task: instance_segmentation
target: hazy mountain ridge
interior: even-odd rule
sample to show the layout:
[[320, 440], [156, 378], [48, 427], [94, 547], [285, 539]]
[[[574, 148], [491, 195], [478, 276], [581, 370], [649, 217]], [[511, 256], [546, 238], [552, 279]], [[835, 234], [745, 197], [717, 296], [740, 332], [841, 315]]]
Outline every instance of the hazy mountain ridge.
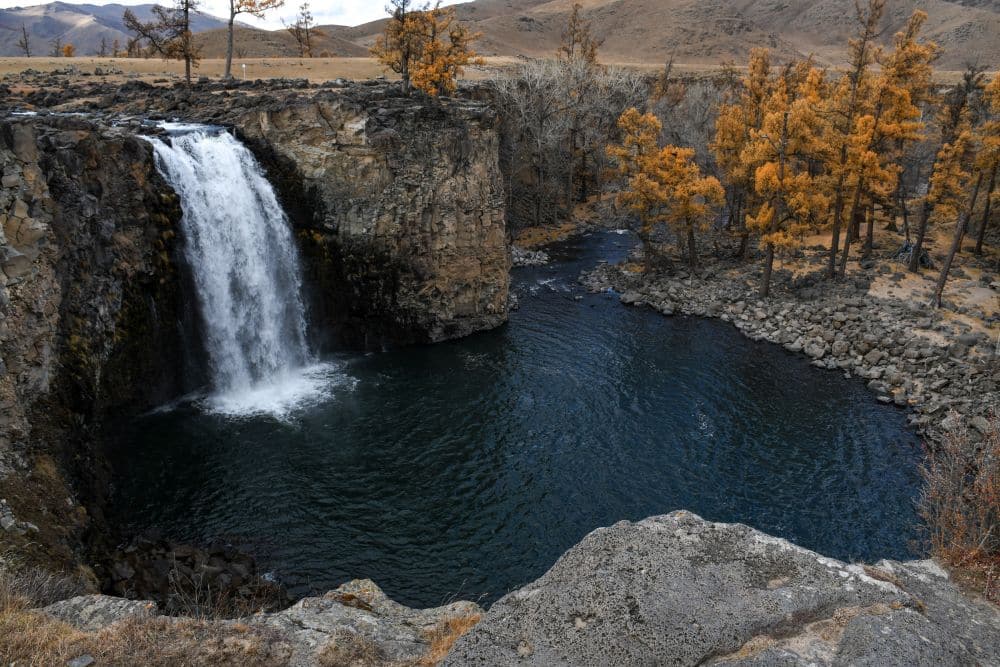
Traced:
[[[21, 36], [22, 23], [28, 31], [32, 55], [48, 55], [52, 50], [52, 40], [58, 37], [64, 44], [70, 43], [75, 46], [77, 55], [91, 55], [97, 52], [103, 37], [109, 50], [116, 39], [123, 49], [129, 36], [124, 28], [122, 17], [126, 8], [130, 8], [141, 20], [150, 20], [155, 3], [129, 6], [119, 4], [95, 5], [86, 4], [78, 5], [61, 2], [54, 2], [42, 5], [0, 9], [0, 56], [24, 55], [17, 43]], [[192, 26], [194, 33], [225, 27], [226, 21], [200, 12], [193, 17]]]
[[[768, 46], [782, 59], [814, 55], [819, 62], [834, 65], [843, 61], [847, 41], [853, 29], [854, 0], [600, 0], [581, 0], [585, 17], [592, 21], [596, 35], [603, 40], [602, 60], [614, 62], [657, 63], [673, 57], [680, 62], [705, 64], [745, 60], [751, 47]], [[886, 44], [916, 8], [925, 9], [930, 14], [924, 34], [945, 49], [938, 66], [956, 70], [971, 60], [992, 68], [1000, 67], [1000, 0], [888, 0], [883, 35]], [[546, 56], [553, 55], [575, 0], [480, 0], [454, 5], [460, 19], [484, 35], [476, 47], [483, 55]], [[73, 5], [55, 1], [46, 5], [0, 10], [0, 55], [19, 55], [18, 42], [22, 21], [31, 32], [33, 51], [37, 56], [51, 52], [50, 41], [57, 35], [76, 46], [79, 55], [96, 53], [103, 36], [109, 46], [116, 38], [124, 46], [127, 36], [120, 21], [125, 5]], [[374, 39], [384, 29], [385, 19], [353, 27], [319, 26], [324, 34], [315, 39], [314, 55], [365, 56]], [[298, 46], [284, 29], [269, 31], [242, 25], [236, 36], [237, 57], [298, 56]], [[225, 50], [225, 20], [201, 14], [193, 25], [204, 57], [223, 57]], [[141, 16], [149, 16], [153, 4], [132, 7]]]

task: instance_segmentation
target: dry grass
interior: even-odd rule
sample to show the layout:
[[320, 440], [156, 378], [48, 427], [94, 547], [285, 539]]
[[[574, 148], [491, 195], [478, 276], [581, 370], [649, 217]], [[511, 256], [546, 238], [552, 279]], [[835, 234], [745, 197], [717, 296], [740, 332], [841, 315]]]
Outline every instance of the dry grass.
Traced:
[[371, 667], [382, 666], [390, 664], [389, 660], [371, 638], [345, 629], [337, 632], [334, 636], [323, 648], [317, 656], [317, 660], [320, 667]]
[[[384, 75], [391, 79], [398, 78], [394, 73], [385, 71], [374, 58], [331, 57], [327, 58], [256, 58], [234, 59], [233, 74], [241, 79], [246, 65], [246, 79], [291, 78], [305, 78], [315, 83], [338, 79], [369, 79]], [[88, 57], [63, 58], [45, 57], [2, 57], [0, 61], [0, 75], [15, 74], [28, 69], [45, 72], [75, 67], [82, 72], [92, 73], [97, 66], [106, 71], [122, 71], [105, 77], [111, 81], [124, 81], [129, 74], [136, 75], [141, 79], [149, 81], [161, 78], [181, 81], [184, 69], [183, 62], [153, 58], [110, 58]], [[484, 78], [496, 68], [510, 63], [510, 58], [490, 58], [485, 67], [468, 67], [464, 78], [475, 80]], [[203, 59], [194, 71], [194, 76], [221, 77], [224, 70], [224, 59]], [[80, 80], [94, 80], [93, 76]]]
[[0, 665], [62, 665], [79, 656], [90, 655], [98, 665], [151, 665], [273, 665], [285, 661], [287, 647], [274, 638], [244, 625], [162, 617], [136, 617], [124, 620], [96, 632], [84, 632], [64, 623], [31, 610], [81, 593], [80, 584], [71, 578], [30, 569], [19, 569], [8, 561], [0, 564]]
[[577, 223], [570, 221], [555, 225], [523, 228], [516, 235], [515, 244], [524, 249], [535, 249], [544, 245], [565, 239], [572, 235], [577, 229]]
[[456, 641], [475, 626], [481, 619], [481, 614], [473, 613], [466, 616], [451, 618], [440, 624], [426, 635], [430, 643], [430, 648], [427, 654], [419, 664], [423, 665], [436, 665], [444, 659]]
[[320, 652], [317, 658], [320, 667], [431, 667], [440, 663], [446, 656], [456, 641], [480, 621], [482, 615], [474, 613], [465, 616], [446, 619], [424, 634], [424, 638], [431, 644], [428, 652], [418, 661], [393, 661], [368, 637], [345, 629], [337, 633]]
[[1000, 603], [1000, 491], [1000, 416], [993, 415], [979, 443], [967, 426], [944, 433], [937, 447], [929, 452], [922, 469], [925, 484], [920, 503], [920, 510], [934, 555], [952, 566], [960, 569], [966, 582], [975, 582], [981, 593], [996, 603]]

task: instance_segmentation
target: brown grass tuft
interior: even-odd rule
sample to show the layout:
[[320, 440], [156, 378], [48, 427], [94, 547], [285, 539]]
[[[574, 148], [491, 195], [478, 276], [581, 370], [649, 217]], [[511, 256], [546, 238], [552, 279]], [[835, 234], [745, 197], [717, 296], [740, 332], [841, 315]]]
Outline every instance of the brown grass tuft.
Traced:
[[465, 616], [448, 619], [437, 626], [426, 635], [430, 645], [429, 651], [420, 664], [425, 665], [436, 665], [444, 659], [456, 641], [475, 626], [481, 619], [481, 615], [476, 612]]

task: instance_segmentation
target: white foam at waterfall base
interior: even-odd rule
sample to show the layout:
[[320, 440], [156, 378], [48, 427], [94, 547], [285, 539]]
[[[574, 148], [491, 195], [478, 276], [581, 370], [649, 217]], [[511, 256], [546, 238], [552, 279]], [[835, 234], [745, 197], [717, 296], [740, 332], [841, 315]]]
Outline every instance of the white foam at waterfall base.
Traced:
[[295, 410], [330, 397], [333, 387], [344, 384], [344, 376], [329, 364], [317, 364], [307, 345], [305, 312], [301, 295], [301, 274], [298, 256], [290, 225], [269, 182], [249, 150], [229, 134], [214, 128], [184, 125], [168, 142], [152, 137], [157, 168], [179, 195], [183, 214], [181, 222], [184, 255], [189, 264], [203, 323], [205, 348], [208, 354], [211, 393], [196, 403], [210, 412], [233, 416], [269, 414], [282, 418]]
[[267, 382], [210, 394], [197, 401], [197, 405], [207, 412], [233, 418], [247, 418], [261, 416], [269, 416], [281, 420], [291, 419], [297, 412], [332, 399], [336, 390], [344, 391], [352, 389], [356, 381], [341, 371], [337, 365], [332, 363], [318, 363], [277, 374]]

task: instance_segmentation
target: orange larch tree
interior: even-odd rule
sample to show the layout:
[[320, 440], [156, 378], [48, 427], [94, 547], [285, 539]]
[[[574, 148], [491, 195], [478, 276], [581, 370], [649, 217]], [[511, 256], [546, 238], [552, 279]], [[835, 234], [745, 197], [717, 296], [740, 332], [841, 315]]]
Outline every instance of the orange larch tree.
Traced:
[[753, 175], [756, 165], [746, 163], [743, 158], [744, 149], [750, 141], [752, 132], [760, 130], [764, 114], [764, 105], [772, 90], [770, 57], [767, 49], [756, 48], [751, 51], [748, 70], [741, 80], [739, 92], [734, 100], [720, 105], [717, 116], [715, 137], [710, 146], [725, 182], [730, 191], [730, 227], [737, 227], [741, 237], [739, 256], [744, 257], [748, 248], [748, 235], [745, 225], [744, 211], [754, 207]]
[[790, 65], [779, 78], [765, 103], [761, 129], [753, 131], [741, 157], [745, 164], [757, 165], [754, 171], [754, 189], [762, 202], [755, 213], [747, 216], [746, 223], [750, 230], [759, 233], [765, 250], [764, 269], [760, 289], [761, 297], [769, 297], [774, 258], [777, 250], [796, 248], [803, 234], [814, 226], [829, 204], [829, 200], [817, 184], [818, 178], [812, 167], [828, 150], [821, 110], [825, 85], [823, 72], [806, 64], [798, 65], [798, 73]]
[[835, 182], [833, 189], [832, 231], [827, 273], [832, 279], [836, 274], [836, 264], [839, 247], [841, 226], [848, 184], [848, 177], [852, 171], [849, 164], [849, 149], [852, 142], [851, 134], [856, 130], [856, 118], [862, 114], [869, 104], [869, 97], [865, 94], [871, 74], [870, 67], [877, 57], [879, 48], [876, 42], [879, 35], [879, 27], [884, 10], [885, 0], [869, 0], [865, 6], [856, 0], [856, 19], [858, 30], [856, 37], [849, 41], [850, 68], [829, 99], [829, 105], [832, 131], [829, 135], [835, 151], [828, 169]]
[[618, 174], [627, 180], [627, 186], [618, 195], [618, 201], [637, 215], [641, 221], [640, 238], [644, 241], [646, 262], [648, 268], [652, 251], [651, 240], [654, 229], [659, 223], [666, 223], [679, 239], [685, 239], [688, 262], [693, 266], [697, 264], [696, 232], [709, 226], [726, 195], [719, 181], [713, 177], [703, 175], [700, 168], [694, 161], [695, 149], [670, 146], [659, 148], [657, 143], [661, 128], [660, 122], [652, 113], [640, 114], [636, 108], [630, 108], [620, 117], [619, 126], [622, 133], [622, 144], [609, 146], [607, 152], [615, 163]]
[[472, 65], [480, 65], [486, 62], [477, 56], [470, 46], [471, 42], [481, 37], [481, 33], [471, 33], [456, 20], [454, 8], [441, 8], [439, 5], [422, 13], [422, 28], [424, 32], [424, 39], [419, 56], [413, 64], [411, 70], [411, 81], [416, 88], [434, 96], [441, 94], [446, 95], [455, 92], [457, 78], [461, 75], [465, 66]]
[[[954, 161], [958, 155], [956, 151], [956, 143], [962, 133], [968, 130], [970, 125], [969, 111], [971, 103], [983, 86], [983, 73], [977, 66], [970, 66], [965, 72], [960, 83], [950, 90], [939, 114], [940, 142], [936, 157], [931, 167], [927, 190], [922, 202], [916, 235], [909, 260], [908, 269], [913, 272], [919, 271], [923, 245], [931, 215], [942, 202], [947, 202], [954, 192], [961, 187], [961, 179], [957, 180]], [[944, 170], [950, 173], [944, 177], [937, 177], [938, 170]]]
[[[896, 162], [897, 153], [905, 144], [922, 138], [921, 110], [914, 102], [915, 97], [919, 98], [931, 75], [931, 63], [937, 52], [936, 45], [919, 41], [919, 33], [927, 17], [923, 11], [917, 11], [912, 16], [905, 29], [895, 36], [893, 51], [881, 61], [881, 73], [863, 81], [862, 86], [872, 105], [857, 116], [853, 130], [848, 137], [845, 185], [854, 191], [847, 232], [838, 272], [841, 277], [845, 274], [851, 244], [857, 237], [856, 221], [860, 219], [862, 209], [874, 206], [875, 200], [888, 201], [896, 190], [900, 168]], [[874, 216], [869, 213], [864, 255], [869, 255], [872, 249], [874, 232]]]
[[1000, 74], [997, 74], [985, 91], [989, 107], [990, 117], [984, 125], [982, 131], [982, 148], [977, 161], [979, 169], [989, 174], [989, 179], [982, 218], [978, 230], [974, 252], [978, 255], [982, 254], [985, 235], [990, 219], [1000, 166]]
[[456, 80], [466, 65], [482, 63], [469, 44], [481, 35], [469, 31], [455, 20], [454, 8], [440, 8], [440, 0], [432, 7], [428, 4], [418, 6], [411, 0], [390, 0], [389, 8], [392, 15], [383, 34], [378, 37], [370, 51], [384, 66], [400, 75], [404, 94], [409, 94], [413, 86], [431, 95], [446, 94], [454, 91]]

